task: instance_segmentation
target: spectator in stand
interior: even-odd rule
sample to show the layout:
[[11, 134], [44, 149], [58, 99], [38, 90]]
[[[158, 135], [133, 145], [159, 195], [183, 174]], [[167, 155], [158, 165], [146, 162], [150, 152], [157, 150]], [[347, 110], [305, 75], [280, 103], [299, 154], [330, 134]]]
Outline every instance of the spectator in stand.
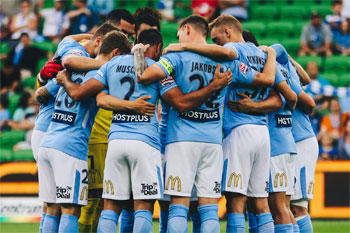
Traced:
[[350, 1], [348, 0], [344, 0], [343, 2], [343, 6], [342, 9], [341, 14], [344, 18], [348, 18], [349, 20], [350, 16]]
[[238, 19], [240, 22], [244, 21], [248, 19], [248, 15], [247, 6], [246, 0], [218, 0], [218, 6], [221, 10], [221, 14], [226, 14], [231, 15]]
[[174, 14], [174, 9], [175, 5], [173, 0], [160, 0], [158, 3], [157, 8], [158, 8], [161, 15], [163, 19], [164, 19], [171, 22], [175, 22], [176, 21], [175, 12]]
[[10, 21], [10, 17], [8, 16], [4, 13], [2, 8], [2, 4], [0, 3], [0, 41], [7, 40], [10, 34], [9, 25]]
[[11, 38], [12, 39], [19, 39], [22, 33], [26, 33], [32, 38], [36, 41], [38, 34], [37, 35], [38, 21], [38, 17], [32, 12], [31, 11], [31, 4], [30, 0], [22, 0], [20, 4], [21, 12], [14, 16], [11, 21], [10, 28], [10, 32], [12, 33]]
[[307, 72], [309, 75], [311, 80], [310, 81], [305, 90], [305, 92], [309, 94], [314, 98], [318, 99], [317, 95], [321, 94], [320, 93], [320, 88], [327, 85], [331, 85], [330, 84], [326, 79], [319, 76], [319, 71], [318, 66], [316, 62], [310, 61], [307, 65]]
[[320, 142], [319, 151], [319, 160], [333, 160], [337, 158], [338, 156], [338, 151], [336, 145], [336, 139], [329, 133], [325, 133], [320, 139], [319, 144]]
[[332, 3], [332, 10], [333, 14], [329, 15], [327, 15], [325, 19], [325, 23], [329, 25], [330, 28], [333, 35], [335, 35], [338, 31], [339, 33], [341, 23], [343, 18], [341, 15], [342, 5], [342, 1], [340, 0], [334, 0]]
[[88, 8], [94, 8], [101, 20], [102, 21], [104, 22], [108, 13], [114, 9], [114, 1], [112, 0], [88, 0], [87, 4]]
[[8, 109], [9, 103], [9, 101], [6, 95], [1, 95], [0, 98], [0, 132], [7, 129], [7, 121], [10, 120], [10, 113]]
[[19, 70], [14, 66], [12, 61], [10, 60], [12, 59], [6, 59], [4, 62], [3, 66], [0, 71], [0, 85], [1, 89], [0, 93], [3, 94], [10, 93], [14, 92], [18, 85], [19, 85], [21, 78], [21, 76]]
[[15, 111], [12, 120], [16, 122], [20, 122], [24, 120], [26, 118], [35, 114], [35, 108], [31, 105], [32, 101], [31, 98], [31, 94], [27, 92], [23, 92], [20, 98], [17, 109]]
[[[31, 46], [31, 41], [29, 35], [26, 33], [22, 33], [20, 37], [20, 42], [9, 54], [7, 58], [11, 60], [17, 69], [18, 68], [21, 72], [24, 70], [29, 70], [31, 74], [31, 76], [36, 75], [37, 71], [37, 67], [38, 61], [42, 58], [48, 57], [48, 56], [47, 52], [41, 49]], [[23, 79], [23, 74], [22, 77]]]
[[[43, 31], [43, 35], [45, 39], [50, 40], [56, 43], [58, 43], [68, 32], [68, 31], [70, 24], [69, 19], [63, 10], [62, 11], [63, 5], [63, 0], [54, 0], [54, 8], [49, 8], [43, 9], [39, 11], [39, 15], [44, 19]], [[41, 1], [37, 4], [41, 6], [43, 5], [43, 1]]]
[[301, 48], [299, 52], [299, 56], [304, 56], [308, 54], [314, 56], [319, 55], [324, 56], [328, 56], [332, 55], [331, 46], [332, 39], [332, 35], [330, 30], [328, 26], [324, 22], [323, 24], [321, 16], [318, 12], [313, 12], [310, 17], [310, 23], [304, 26], [302, 31], [301, 40]]
[[134, 33], [135, 24], [135, 20], [131, 13], [128, 10], [124, 9], [115, 9], [109, 13], [106, 19], [107, 22], [111, 24], [112, 24], [123, 32], [130, 38]]
[[348, 117], [344, 123], [344, 135], [338, 139], [338, 147], [339, 157], [337, 158], [344, 160], [349, 160], [350, 158], [350, 117]]
[[192, 0], [192, 14], [200, 15], [210, 22], [211, 21], [215, 18], [216, 8], [218, 4], [218, 0]]
[[338, 139], [342, 134], [340, 126], [343, 124], [349, 115], [348, 113], [342, 113], [338, 99], [334, 97], [334, 98], [331, 99], [329, 107], [330, 107], [330, 111], [331, 111], [329, 115], [324, 116], [321, 122], [319, 134], [318, 138], [322, 138], [323, 135], [327, 133], [331, 134], [333, 138]]
[[92, 33], [96, 30], [99, 24], [99, 20], [98, 16], [96, 12], [93, 8], [87, 6], [87, 0], [73, 0], [73, 3], [76, 8], [77, 9], [72, 10], [67, 13], [67, 17], [71, 20], [71, 34]]
[[349, 25], [350, 19], [344, 19], [341, 24], [340, 30], [334, 35], [335, 47], [336, 52], [346, 56], [350, 55], [350, 36]]

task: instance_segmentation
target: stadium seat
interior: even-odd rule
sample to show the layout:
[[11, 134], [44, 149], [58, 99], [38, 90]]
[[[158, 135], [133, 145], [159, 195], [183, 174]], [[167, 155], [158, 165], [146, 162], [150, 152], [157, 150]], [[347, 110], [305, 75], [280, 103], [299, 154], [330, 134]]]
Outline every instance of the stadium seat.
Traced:
[[325, 63], [325, 72], [331, 72], [344, 73], [349, 72], [350, 68], [350, 61], [349, 57], [341, 56], [329, 56], [331, 57], [327, 57]]
[[1, 42], [0, 49], [0, 54], [5, 54], [9, 52], [10, 52], [10, 50], [8, 46], [8, 43], [4, 42]]
[[281, 12], [280, 16], [281, 20], [284, 20], [292, 22], [301, 21], [305, 20], [307, 17], [307, 13], [308, 13], [307, 9], [303, 6], [299, 5], [301, 6], [285, 6], [281, 8]]
[[16, 161], [34, 161], [34, 159], [33, 154], [31, 149], [27, 150], [22, 150], [14, 151], [13, 154], [13, 160]]
[[249, 30], [251, 32], [258, 38], [264, 37], [265, 31], [265, 24], [261, 22], [253, 21], [248, 21], [250, 22], [246, 22], [242, 23], [242, 28], [245, 30]]
[[11, 161], [13, 157], [12, 156], [12, 149], [5, 149], [1, 147], [0, 150], [0, 154], [1, 154], [0, 158], [0, 162], [4, 162]]
[[301, 21], [299, 22], [292, 23], [294, 24], [294, 27], [295, 37], [298, 37], [299, 40], [301, 34], [302, 34], [303, 27], [310, 22], [306, 21]]
[[177, 32], [178, 24], [176, 23], [168, 23], [166, 24], [162, 24], [161, 27], [161, 33], [163, 37], [164, 40], [176, 40], [177, 36]]
[[302, 6], [306, 8], [308, 8], [316, 3], [315, 0], [291, 0], [293, 5], [296, 6]]
[[9, 102], [9, 108], [8, 108], [10, 112], [10, 113], [12, 117], [17, 107], [17, 105], [21, 96], [20, 94], [14, 93], [15, 94], [11, 94], [8, 96]]
[[275, 6], [260, 6], [253, 9], [252, 8], [252, 13], [250, 19], [255, 21], [259, 20], [263, 22], [270, 21], [272, 21], [277, 18], [279, 11], [279, 9]]
[[39, 59], [37, 66], [37, 73], [39, 73], [41, 69], [45, 64], [48, 60], [45, 58], [41, 59]]
[[348, 73], [344, 73], [338, 76], [338, 86], [347, 87], [350, 85], [350, 74]]
[[324, 78], [333, 86], [338, 86], [338, 75], [334, 73], [323, 73], [319, 75]]
[[263, 45], [270, 46], [274, 44], [279, 43], [279, 40], [272, 38], [264, 38], [266, 39], [262, 39], [258, 40], [259, 45]]
[[300, 42], [299, 38], [295, 38], [297, 39], [289, 39], [283, 40], [281, 44], [283, 45], [289, 54], [293, 57], [297, 56], [300, 46]]
[[306, 69], [307, 63], [311, 61], [315, 62], [318, 66], [321, 71], [322, 67], [322, 58], [318, 56], [307, 56], [303, 57], [300, 57], [296, 58], [296, 61], [305, 69]]
[[36, 79], [36, 77], [29, 77], [31, 78], [27, 78], [22, 81], [23, 86], [31, 89], [35, 89]]
[[314, 5], [310, 7], [311, 11], [310, 12], [316, 11], [320, 13], [323, 18], [327, 15], [332, 13], [331, 5]]
[[0, 148], [5, 149], [12, 149], [13, 145], [14, 145], [19, 142], [24, 140], [25, 135], [25, 131], [22, 131], [13, 130], [9, 131], [6, 131], [1, 133], [0, 136]]
[[48, 52], [52, 52], [53, 53], [55, 52], [57, 48], [57, 44], [47, 41], [43, 41], [45, 42], [32, 42], [31, 46], [39, 48]]
[[266, 30], [266, 37], [278, 39], [286, 39], [292, 37], [294, 33], [293, 28], [293, 23], [284, 21], [281, 21], [277, 22], [271, 22], [267, 25]]

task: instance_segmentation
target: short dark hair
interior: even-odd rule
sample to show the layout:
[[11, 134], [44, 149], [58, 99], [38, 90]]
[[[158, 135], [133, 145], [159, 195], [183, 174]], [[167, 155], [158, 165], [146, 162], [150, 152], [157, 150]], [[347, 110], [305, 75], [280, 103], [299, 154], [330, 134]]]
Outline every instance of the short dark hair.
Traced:
[[250, 42], [254, 44], [254, 45], [258, 47], [259, 45], [259, 44], [256, 38], [253, 33], [247, 30], [243, 30], [242, 33], [243, 38], [246, 42]]
[[109, 13], [107, 16], [106, 21], [108, 21], [111, 23], [119, 25], [121, 20], [122, 19], [132, 24], [135, 24], [135, 20], [131, 13], [127, 10], [122, 8], [118, 8], [120, 9], [115, 9], [109, 12]]
[[107, 33], [104, 38], [101, 45], [99, 53], [102, 54], [107, 54], [111, 53], [114, 49], [118, 48], [121, 54], [129, 54], [131, 50], [131, 45], [128, 39], [122, 32], [116, 31], [112, 31], [108, 33]]
[[159, 21], [163, 18], [162, 17], [158, 10], [154, 9], [150, 7], [141, 7], [143, 8], [138, 8], [134, 14], [134, 18], [136, 19], [140, 17], [145, 15], [149, 15], [155, 18]]
[[111, 24], [109, 23], [105, 23], [98, 27], [98, 28], [94, 34], [92, 39], [94, 39], [98, 37], [99, 36], [104, 37], [108, 32], [115, 31], [120, 31], [120, 30]]
[[0, 97], [0, 102], [3, 108], [7, 109], [9, 105], [9, 101], [6, 95], [4, 94], [3, 93]]
[[135, 32], [137, 32], [141, 25], [142, 24], [146, 24], [152, 27], [152, 26], [156, 26], [159, 31], [160, 31], [160, 22], [154, 17], [150, 15], [144, 15], [136, 19], [135, 28]]
[[143, 30], [138, 37], [138, 43], [146, 44], [150, 44], [151, 46], [156, 45], [160, 44], [159, 43], [163, 44], [163, 40], [161, 34], [158, 30], [150, 28], [149, 29]]
[[206, 19], [198, 15], [191, 15], [184, 19], [180, 24], [178, 29], [180, 29], [186, 25], [187, 24], [191, 25], [192, 26], [196, 29], [195, 30], [202, 32], [203, 34], [206, 38], [208, 37], [209, 29], [208, 23]]
[[28, 107], [28, 101], [31, 97], [30, 93], [26, 92], [23, 92], [20, 98], [17, 106], [22, 108], [24, 109]]
[[31, 1], [29, 0], [21, 0], [20, 4], [23, 4], [21, 3], [26, 2], [30, 5], [31, 5]]
[[340, 0], [333, 0], [332, 2], [332, 6], [340, 4], [342, 4], [342, 1]]
[[24, 32], [20, 34], [20, 39], [23, 37], [29, 37], [30, 38], [28, 33]]

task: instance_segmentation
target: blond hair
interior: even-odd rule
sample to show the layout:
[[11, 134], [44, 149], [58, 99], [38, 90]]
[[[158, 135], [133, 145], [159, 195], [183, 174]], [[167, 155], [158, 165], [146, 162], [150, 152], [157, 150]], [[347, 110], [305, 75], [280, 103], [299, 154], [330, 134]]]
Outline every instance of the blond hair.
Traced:
[[211, 32], [214, 27], [223, 26], [228, 26], [228, 27], [233, 29], [241, 33], [242, 33], [242, 27], [240, 22], [234, 17], [230, 15], [224, 14], [222, 14], [212, 21], [209, 26], [209, 31]]

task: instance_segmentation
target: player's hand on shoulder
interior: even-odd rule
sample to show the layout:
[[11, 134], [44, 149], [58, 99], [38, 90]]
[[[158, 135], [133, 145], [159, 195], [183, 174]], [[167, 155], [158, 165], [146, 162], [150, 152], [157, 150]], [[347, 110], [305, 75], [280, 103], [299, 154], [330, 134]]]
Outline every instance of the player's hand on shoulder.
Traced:
[[175, 52], [184, 51], [185, 49], [183, 44], [177, 43], [172, 43], [174, 44], [169, 44], [163, 51], [163, 55], [165, 55], [169, 52]]
[[152, 117], [155, 111], [155, 105], [151, 103], [147, 102], [147, 100], [151, 99], [151, 96], [143, 96], [133, 101], [133, 110], [138, 113], [141, 114]]
[[149, 44], [143, 45], [145, 44], [139, 43], [135, 45], [134, 45], [131, 51], [132, 53], [132, 54], [136, 55], [140, 53], [145, 53], [150, 46]]
[[213, 80], [210, 85], [212, 85], [213, 89], [216, 90], [220, 90], [224, 88], [230, 84], [232, 80], [232, 73], [230, 69], [223, 73], [220, 72], [220, 64], [218, 64], [214, 74]]
[[70, 78], [70, 74], [66, 69], [61, 71], [60, 70], [57, 74], [56, 79], [58, 85], [64, 85], [64, 83]]
[[253, 106], [254, 102], [245, 94], [241, 93], [237, 93], [238, 96], [242, 98], [241, 100], [233, 101], [229, 101], [227, 104], [230, 110], [234, 112], [241, 112], [246, 113], [254, 111]]

